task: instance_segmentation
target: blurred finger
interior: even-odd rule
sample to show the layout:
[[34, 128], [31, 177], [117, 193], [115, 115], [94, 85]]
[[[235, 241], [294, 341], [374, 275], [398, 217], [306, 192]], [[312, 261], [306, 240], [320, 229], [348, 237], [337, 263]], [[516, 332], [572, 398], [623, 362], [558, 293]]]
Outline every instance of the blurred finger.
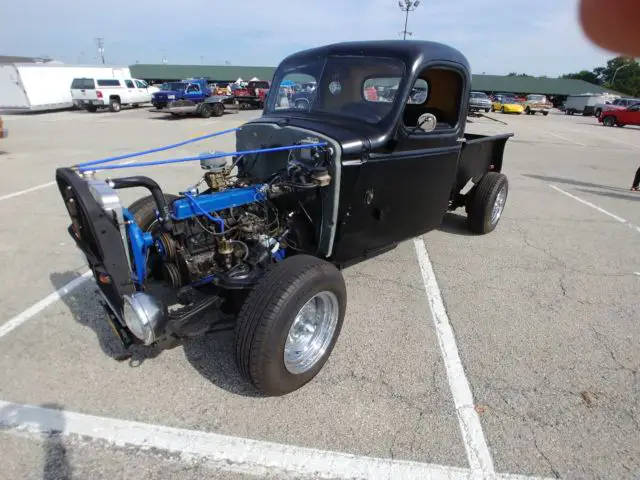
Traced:
[[640, 0], [580, 0], [580, 20], [582, 28], [589, 39], [602, 48], [618, 53], [634, 57], [640, 57]]

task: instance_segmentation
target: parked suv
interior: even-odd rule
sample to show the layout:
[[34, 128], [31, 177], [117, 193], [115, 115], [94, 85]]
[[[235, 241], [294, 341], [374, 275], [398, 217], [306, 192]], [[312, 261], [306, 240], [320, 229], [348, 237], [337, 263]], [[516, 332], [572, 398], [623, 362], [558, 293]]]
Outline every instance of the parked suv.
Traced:
[[79, 107], [91, 112], [95, 112], [99, 108], [108, 108], [113, 112], [120, 112], [122, 105], [130, 105], [136, 107], [142, 104], [151, 102], [151, 94], [146, 83], [137, 79], [120, 79], [110, 78], [106, 79], [96, 78], [76, 78], [72, 81], [71, 88], [71, 93], [74, 106]]
[[490, 99], [486, 93], [473, 91], [470, 92], [469, 105], [469, 109], [471, 112], [476, 111], [483, 110], [488, 113], [491, 109], [492, 103]]

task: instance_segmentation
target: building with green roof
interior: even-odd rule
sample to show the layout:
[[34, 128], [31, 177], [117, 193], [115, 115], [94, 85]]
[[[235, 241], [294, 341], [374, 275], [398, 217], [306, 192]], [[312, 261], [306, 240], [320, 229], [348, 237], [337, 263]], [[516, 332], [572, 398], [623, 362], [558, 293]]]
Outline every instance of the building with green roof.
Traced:
[[[523, 76], [473, 75], [472, 90], [485, 92], [490, 94], [498, 92], [520, 94], [542, 94], [555, 97], [563, 97], [588, 93], [598, 94], [603, 93], [617, 93], [599, 86], [581, 80]], [[247, 80], [256, 77], [262, 80], [272, 80], [276, 67], [260, 66], [227, 66], [151, 64], [136, 64], [129, 67], [133, 77], [143, 79], [151, 83], [156, 83], [191, 78], [205, 78], [212, 82], [232, 82], [240, 78]]]

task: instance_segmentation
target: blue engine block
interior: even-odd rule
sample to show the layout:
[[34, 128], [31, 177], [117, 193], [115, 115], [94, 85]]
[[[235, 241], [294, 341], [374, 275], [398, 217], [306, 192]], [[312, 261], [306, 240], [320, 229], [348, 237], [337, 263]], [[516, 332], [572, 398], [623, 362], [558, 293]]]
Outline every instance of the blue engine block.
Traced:
[[[228, 190], [210, 194], [190, 195], [173, 201], [171, 217], [175, 221], [181, 221], [197, 216], [210, 216], [208, 212], [215, 212], [248, 204], [265, 199], [265, 184], [260, 184], [249, 187], [233, 188]], [[134, 270], [132, 276], [135, 283], [142, 285], [147, 277], [146, 262], [148, 249], [155, 244], [151, 233], [143, 232], [135, 222], [134, 217], [127, 209], [123, 209], [124, 216], [127, 221], [127, 231], [131, 249]], [[212, 218], [222, 223], [222, 219]]]
[[[184, 220], [197, 216], [206, 215], [202, 212], [214, 212], [244, 205], [265, 199], [264, 188], [264, 184], [246, 187], [236, 188], [210, 194], [203, 194], [186, 198], [182, 198], [174, 201], [172, 207], [172, 219], [177, 221]], [[195, 209], [193, 204], [194, 200], [198, 205]]]

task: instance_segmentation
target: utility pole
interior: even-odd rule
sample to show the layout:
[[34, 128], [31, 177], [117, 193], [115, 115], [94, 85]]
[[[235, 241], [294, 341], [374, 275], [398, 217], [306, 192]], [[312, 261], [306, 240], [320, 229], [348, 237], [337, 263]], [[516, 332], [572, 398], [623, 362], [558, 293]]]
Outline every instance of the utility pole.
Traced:
[[101, 63], [104, 65], [105, 64], [104, 51], [104, 38], [100, 37], [99, 36], [96, 40], [97, 45], [99, 54], [101, 59]]
[[405, 14], [405, 25], [404, 29], [401, 33], [403, 34], [403, 40], [406, 40], [406, 35], [412, 35], [412, 32], [407, 31], [409, 11], [410, 12], [414, 11], [420, 4], [420, 0], [399, 0], [398, 3], [399, 7]]

